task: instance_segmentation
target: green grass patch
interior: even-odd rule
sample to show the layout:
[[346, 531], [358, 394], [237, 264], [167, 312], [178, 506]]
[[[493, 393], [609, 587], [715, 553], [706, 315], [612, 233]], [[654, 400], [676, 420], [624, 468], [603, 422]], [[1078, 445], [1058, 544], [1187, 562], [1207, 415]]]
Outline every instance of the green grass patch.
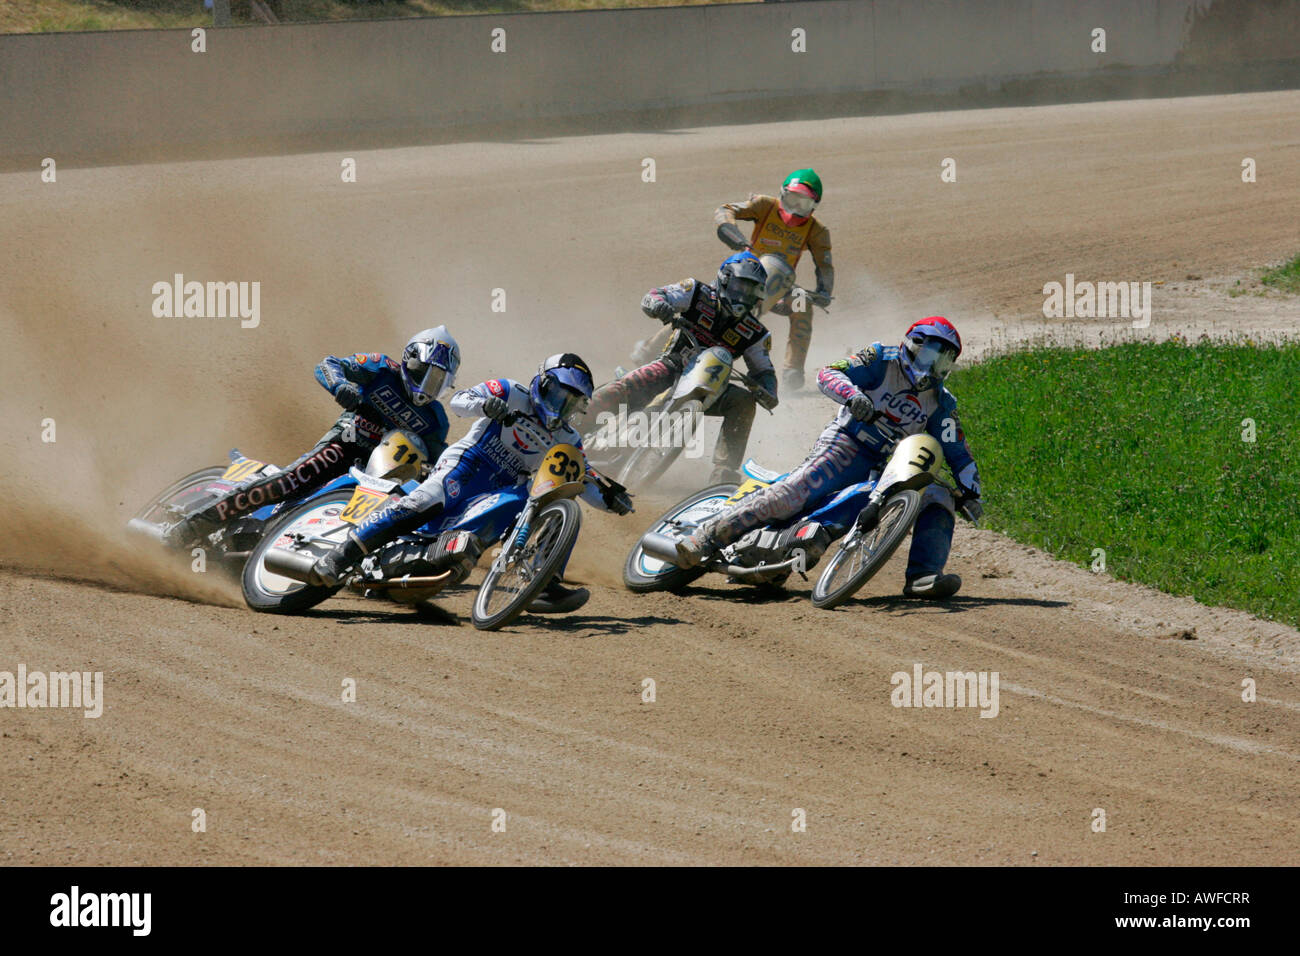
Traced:
[[1288, 262], [1276, 267], [1265, 270], [1261, 276], [1260, 281], [1265, 285], [1275, 290], [1292, 294], [1300, 294], [1300, 254]]
[[1295, 405], [1296, 383], [1300, 381], [1300, 343], [1282, 341], [1258, 346], [1246, 340], [1232, 343], [1127, 343], [1096, 350], [1052, 346], [999, 355], [954, 373], [949, 379], [982, 474], [988, 526], [1064, 559], [1090, 568], [1096, 549], [1104, 549], [1107, 573], [1209, 604], [1231, 606], [1294, 625], [1300, 624], [1300, 433]]

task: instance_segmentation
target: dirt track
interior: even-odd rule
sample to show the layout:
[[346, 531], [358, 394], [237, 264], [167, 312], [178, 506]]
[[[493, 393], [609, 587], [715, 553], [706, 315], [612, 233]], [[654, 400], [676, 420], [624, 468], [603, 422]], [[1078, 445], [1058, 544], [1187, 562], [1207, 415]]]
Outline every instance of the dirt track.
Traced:
[[[70, 711], [0, 710], [0, 863], [1300, 863], [1300, 632], [1096, 576], [963, 524], [950, 566], [966, 579], [961, 598], [942, 608], [899, 601], [900, 560], [843, 611], [816, 612], [799, 585], [781, 601], [709, 582], [684, 598], [631, 596], [616, 575], [631, 540], [663, 504], [704, 476], [687, 467], [627, 520], [589, 513], [573, 572], [596, 592], [581, 614], [484, 636], [467, 624], [468, 596], [447, 597], [448, 616], [424, 621], [379, 604], [339, 598], [308, 618], [272, 618], [245, 611], [233, 586], [163, 564], [122, 541], [121, 520], [156, 487], [235, 446], [280, 461], [312, 442], [334, 413], [309, 372], [321, 354], [398, 348], [410, 331], [445, 319], [466, 347], [465, 383], [492, 373], [524, 378], [543, 354], [574, 347], [606, 373], [647, 326], [635, 306], [646, 287], [716, 267], [711, 209], [812, 160], [824, 178], [839, 277], [834, 312], [817, 320], [815, 360], [877, 338], [894, 341], [904, 320], [942, 310], [975, 349], [1048, 331], [1093, 337], [1122, 329], [1110, 321], [1050, 327], [1041, 319], [1042, 284], [1065, 276], [1158, 284], [1152, 334], [1222, 330], [1296, 331], [1295, 302], [1223, 295], [1223, 283], [1297, 251], [1300, 93], [1276, 93], [360, 152], [357, 184], [340, 183], [338, 155], [61, 171], [54, 186], [31, 174], [0, 176], [0, 241], [17, 263], [0, 277], [10, 522], [0, 555], [0, 670], [103, 670], [107, 704], [98, 721]], [[262, 281], [262, 323], [152, 317], [150, 286], [179, 272], [190, 278]], [[894, 709], [889, 676], [918, 662], [930, 669], [1000, 672], [1000, 711]], [[773, 468], [793, 465], [830, 412], [817, 396], [793, 396], [756, 427], [754, 454]], [[507, 289], [507, 314], [489, 313], [491, 289]], [[939, 162], [957, 158], [958, 183], [940, 183]], [[1244, 156], [1258, 161], [1258, 183], [1239, 181]], [[358, 680], [358, 702], [339, 702], [344, 677]], [[490, 832], [493, 807], [509, 813], [506, 833]], [[190, 831], [193, 807], [207, 810], [207, 833]], [[657, 160], [657, 183], [641, 182], [642, 158]], [[807, 833], [791, 833], [792, 809], [807, 810]], [[57, 442], [40, 442], [43, 418], [57, 420]], [[1258, 702], [1240, 701], [1244, 677], [1258, 682]], [[640, 702], [644, 677], [657, 681], [657, 703]], [[1089, 831], [1096, 807], [1107, 811], [1107, 833]], [[966, 423], [978, 455], [979, 422]]]

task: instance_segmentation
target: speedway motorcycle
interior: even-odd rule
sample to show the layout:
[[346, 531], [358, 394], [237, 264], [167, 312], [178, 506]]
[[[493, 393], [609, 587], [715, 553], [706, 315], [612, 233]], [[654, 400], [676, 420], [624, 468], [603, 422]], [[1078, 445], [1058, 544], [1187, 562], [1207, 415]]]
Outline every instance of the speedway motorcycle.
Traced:
[[[229, 451], [230, 465], [204, 468], [182, 477], [162, 491], [127, 522], [128, 531], [162, 543], [167, 529], [177, 521], [206, 507], [219, 498], [258, 479], [281, 474], [283, 470], [272, 464], [244, 456], [237, 448]], [[287, 509], [301, 502], [354, 485], [354, 479], [345, 475], [313, 491], [258, 508], [250, 513], [232, 519], [216, 529], [201, 543], [224, 567], [237, 572], [272, 522]], [[365, 472], [379, 478], [418, 478], [428, 462], [429, 454], [419, 435], [396, 428], [383, 434], [378, 447], [366, 465]]]
[[757, 466], [752, 460], [745, 462], [742, 483], [717, 485], [693, 494], [668, 510], [634, 545], [625, 563], [624, 582], [632, 592], [678, 591], [708, 572], [725, 573], [731, 582], [780, 588], [793, 572], [803, 576], [820, 561], [833, 541], [841, 538], [838, 549], [825, 566], [812, 589], [811, 602], [819, 608], [833, 608], [849, 599], [887, 562], [911, 530], [920, 512], [922, 489], [937, 483], [956, 496], [955, 488], [941, 478], [942, 448], [932, 436], [922, 433], [898, 440], [873, 486], [871, 479], [846, 487], [808, 513], [783, 522], [760, 525], [705, 560], [700, 566], [686, 570], [677, 565], [676, 542], [720, 512], [786, 477]]
[[[577, 540], [582, 517], [575, 499], [590, 480], [610, 489], [607, 479], [589, 474], [581, 449], [559, 442], [547, 451], [529, 486], [520, 485], [473, 497], [422, 527], [366, 555], [333, 586], [322, 585], [311, 572], [316, 560], [343, 541], [351, 529], [388, 501], [416, 489], [416, 481], [399, 482], [353, 468], [354, 487], [322, 495], [291, 508], [272, 525], [245, 565], [242, 588], [248, 606], [261, 611], [287, 613], [310, 609], [345, 588], [366, 596], [416, 605], [467, 579], [487, 549], [497, 546], [472, 607], [473, 626], [490, 631], [507, 625], [519, 616], [562, 567]], [[613, 494], [623, 494], [623, 488], [612, 487]]]
[[[689, 344], [684, 354], [684, 366], [674, 383], [654, 397], [640, 412], [618, 417], [584, 437], [584, 445], [594, 466], [612, 475], [620, 485], [637, 488], [654, 481], [668, 470], [701, 427], [704, 413], [716, 403], [731, 382], [739, 383], [757, 397], [766, 394], [758, 383], [735, 367], [733, 355], [723, 346], [704, 347], [685, 323], [673, 321], [675, 332]], [[617, 369], [618, 376], [626, 373]]]

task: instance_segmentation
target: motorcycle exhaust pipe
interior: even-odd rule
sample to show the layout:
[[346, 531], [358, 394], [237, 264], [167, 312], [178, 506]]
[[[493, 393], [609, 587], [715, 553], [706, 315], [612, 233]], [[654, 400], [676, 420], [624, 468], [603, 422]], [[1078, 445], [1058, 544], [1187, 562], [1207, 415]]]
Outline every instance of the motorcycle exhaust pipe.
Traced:
[[649, 532], [642, 536], [640, 544], [642, 551], [649, 556], [677, 566], [679, 560], [676, 548], [676, 540], [671, 537], [653, 532]]
[[365, 586], [370, 590], [419, 589], [426, 589], [440, 586], [451, 577], [451, 571], [445, 571], [435, 575], [423, 576], [414, 576], [408, 575], [398, 578], [375, 582], [367, 582]]
[[266, 554], [263, 559], [263, 564], [267, 570], [278, 575], [305, 583], [310, 583], [310, 572], [316, 561], [316, 557], [309, 553], [296, 552], [284, 549], [272, 548]]

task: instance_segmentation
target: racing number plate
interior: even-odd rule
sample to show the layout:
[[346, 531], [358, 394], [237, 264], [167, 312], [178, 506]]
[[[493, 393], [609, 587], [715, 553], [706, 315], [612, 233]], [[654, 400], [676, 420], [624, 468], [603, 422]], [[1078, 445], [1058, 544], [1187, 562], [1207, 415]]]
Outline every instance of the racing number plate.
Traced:
[[223, 474], [221, 479], [232, 481], [241, 481], [259, 472], [265, 467], [266, 463], [246, 458], [242, 458], [231, 463]]
[[339, 517], [344, 521], [351, 524], [359, 524], [386, 501], [390, 495], [385, 493], [357, 487], [350, 501]]
[[725, 504], [730, 505], [735, 503], [754, 492], [763, 488], [767, 487], [769, 483], [757, 481], [751, 478], [747, 478], [727, 500]]

